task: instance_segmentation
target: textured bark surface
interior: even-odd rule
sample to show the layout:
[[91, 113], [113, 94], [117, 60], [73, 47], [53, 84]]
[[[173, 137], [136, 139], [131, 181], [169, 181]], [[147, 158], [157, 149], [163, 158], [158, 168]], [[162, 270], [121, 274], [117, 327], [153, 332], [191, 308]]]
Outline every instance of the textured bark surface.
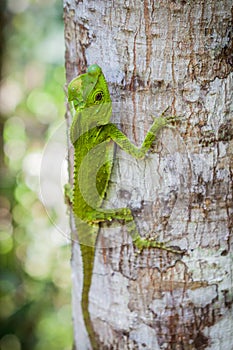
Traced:
[[[232, 17], [232, 0], [181, 1], [125, 0], [99, 1], [86, 1], [64, 0], [67, 82], [84, 71], [89, 64], [96, 63], [101, 66], [109, 84], [113, 102], [113, 120], [135, 144], [140, 145], [152, 121], [152, 115], [159, 115], [169, 106], [167, 114], [180, 115], [182, 120], [174, 128], [162, 131], [157, 144], [144, 160], [137, 161], [118, 150], [108, 195], [104, 205], [110, 207], [131, 206], [141, 234], [149, 234], [170, 245], [186, 249], [189, 255], [180, 259], [173, 254], [156, 250], [145, 251], [137, 256], [125, 226], [103, 227], [98, 242], [90, 298], [90, 310], [95, 330], [99, 337], [100, 349], [180, 349], [189, 350], [193, 349], [224, 350], [233, 348], [233, 329], [232, 306], [233, 299], [232, 274], [232, 243], [233, 209], [232, 187], [233, 173], [233, 153], [232, 80], [233, 76]], [[72, 263], [74, 287], [73, 292], [73, 310], [76, 350], [89, 349], [90, 345], [84, 328], [80, 306], [82, 282], [82, 266], [78, 244], [74, 242]]]

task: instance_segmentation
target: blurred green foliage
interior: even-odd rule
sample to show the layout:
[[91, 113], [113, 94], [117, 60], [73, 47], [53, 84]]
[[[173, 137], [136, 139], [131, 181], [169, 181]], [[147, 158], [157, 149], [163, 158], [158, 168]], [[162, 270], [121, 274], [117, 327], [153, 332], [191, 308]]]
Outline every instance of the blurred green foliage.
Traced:
[[[58, 0], [1, 0], [1, 70], [0, 95], [1, 161], [0, 184], [0, 249], [1, 267], [0, 346], [1, 350], [18, 350], [71, 349], [72, 345], [70, 261], [70, 251], [69, 240], [61, 234], [48, 216], [40, 196], [40, 167], [45, 145], [58, 125], [63, 121], [65, 112], [65, 103], [64, 86], [65, 82], [62, 2]], [[53, 214], [53, 221], [59, 216], [55, 210]]]

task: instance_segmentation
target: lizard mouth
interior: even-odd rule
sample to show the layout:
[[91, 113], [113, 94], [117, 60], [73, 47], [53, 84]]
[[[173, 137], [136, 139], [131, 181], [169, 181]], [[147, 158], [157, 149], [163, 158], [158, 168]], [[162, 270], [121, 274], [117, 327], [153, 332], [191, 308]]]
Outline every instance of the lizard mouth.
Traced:
[[70, 98], [69, 101], [70, 102], [72, 103], [74, 108], [76, 109], [79, 108], [79, 109], [83, 107], [84, 105], [84, 101], [80, 101], [79, 99], [75, 98]]
[[76, 107], [80, 106], [80, 101], [76, 99], [72, 99], [71, 101], [73, 102], [74, 107]]

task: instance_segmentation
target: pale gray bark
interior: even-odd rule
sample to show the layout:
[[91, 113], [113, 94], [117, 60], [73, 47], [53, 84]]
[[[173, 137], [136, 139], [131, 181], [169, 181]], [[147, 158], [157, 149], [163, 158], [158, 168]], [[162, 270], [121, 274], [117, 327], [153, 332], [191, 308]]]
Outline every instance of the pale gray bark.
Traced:
[[[100, 349], [186, 349], [229, 350], [233, 348], [232, 289], [232, 233], [233, 219], [232, 184], [233, 175], [232, 64], [232, 0], [181, 1], [125, 0], [100, 1], [86, 1], [64, 0], [67, 81], [86, 70], [87, 65], [98, 63], [102, 68], [110, 87], [114, 110], [112, 119], [135, 144], [140, 144], [152, 121], [152, 115], [159, 115], [169, 106], [168, 113], [181, 116], [181, 122], [173, 129], [164, 130], [160, 136], [157, 145], [144, 160], [136, 161], [119, 149], [105, 206], [112, 207], [131, 206], [141, 234], [154, 235], [169, 245], [187, 249], [189, 256], [179, 258], [173, 254], [156, 250], [145, 251], [137, 256], [125, 226], [103, 228], [98, 241], [90, 298], [90, 311], [94, 327], [100, 339]], [[80, 305], [82, 282], [82, 266], [78, 244], [74, 242], [72, 259], [73, 281], [73, 310], [76, 350], [89, 349], [90, 345], [83, 323]]]

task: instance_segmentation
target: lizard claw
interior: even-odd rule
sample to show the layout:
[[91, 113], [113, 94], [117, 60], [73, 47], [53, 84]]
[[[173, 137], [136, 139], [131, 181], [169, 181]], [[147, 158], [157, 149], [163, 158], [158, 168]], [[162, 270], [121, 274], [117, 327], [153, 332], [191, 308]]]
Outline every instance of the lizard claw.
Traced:
[[171, 123], [180, 122], [181, 121], [181, 117], [180, 116], [173, 115], [165, 117], [168, 122]]

